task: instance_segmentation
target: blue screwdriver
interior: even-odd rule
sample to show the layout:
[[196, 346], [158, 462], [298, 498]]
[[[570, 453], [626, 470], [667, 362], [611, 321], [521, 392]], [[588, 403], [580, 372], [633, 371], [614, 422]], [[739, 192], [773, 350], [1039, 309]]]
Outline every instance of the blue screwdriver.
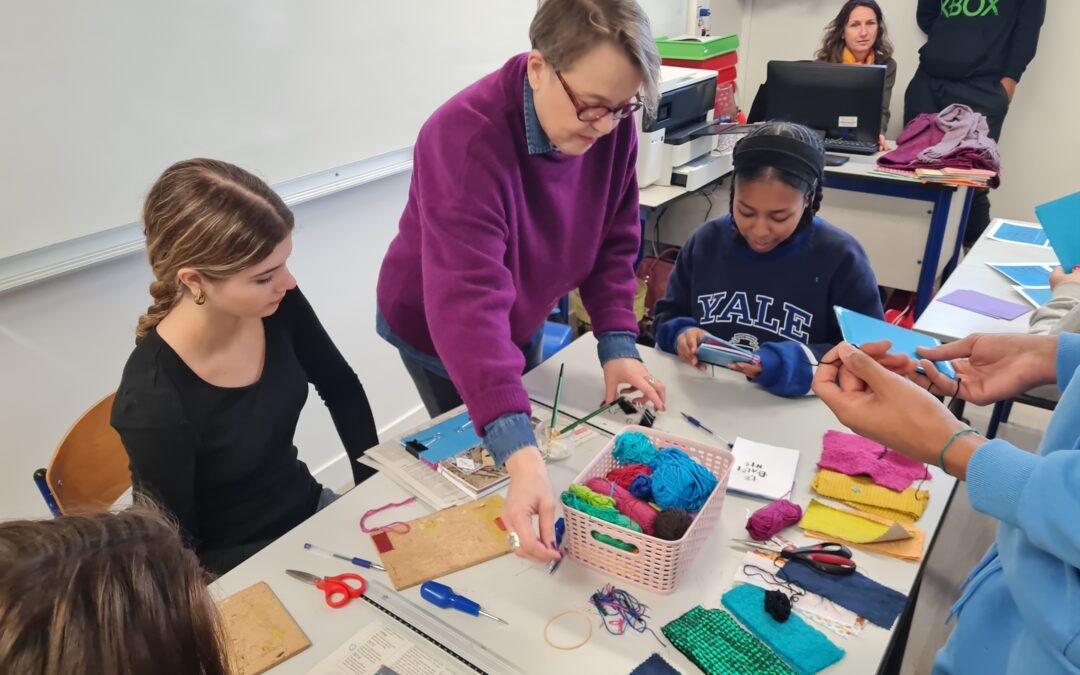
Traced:
[[452, 608], [474, 616], [481, 615], [501, 623], [508, 625], [506, 621], [482, 610], [479, 604], [463, 596], [456, 594], [449, 586], [433, 581], [427, 581], [421, 587], [421, 597], [431, 603], [441, 608]]

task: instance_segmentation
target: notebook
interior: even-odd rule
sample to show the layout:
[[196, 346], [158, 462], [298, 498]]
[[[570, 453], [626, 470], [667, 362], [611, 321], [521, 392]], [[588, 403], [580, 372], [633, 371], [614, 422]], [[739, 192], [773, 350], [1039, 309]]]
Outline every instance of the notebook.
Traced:
[[725, 340], [712, 336], [706, 336], [697, 349], [696, 356], [700, 361], [722, 367], [728, 367], [735, 363], [748, 363], [755, 364], [760, 362], [760, 357], [745, 349], [737, 346]]
[[729, 475], [728, 492], [735, 492], [754, 497], [761, 497], [771, 500], [779, 499], [790, 492], [794, 484], [800, 452], [797, 450], [759, 443], [738, 437], [731, 450], [736, 459]]
[[[839, 306], [833, 306], [844, 340], [859, 348], [864, 344], [888, 339], [892, 345], [889, 353], [905, 354], [914, 359], [920, 359], [916, 351], [916, 347], [936, 347], [941, 345], [940, 340], [931, 336], [890, 324], [882, 320], [867, 316]], [[935, 363], [938, 371], [953, 379], [957, 377], [950, 362], [940, 361]]]
[[1067, 196], [1035, 207], [1035, 212], [1063, 269], [1069, 271], [1080, 265], [1080, 191]]
[[477, 445], [439, 462], [438, 471], [474, 499], [482, 498], [498, 490], [508, 483], [510, 477], [506, 467], [497, 467], [493, 458], [483, 445]]

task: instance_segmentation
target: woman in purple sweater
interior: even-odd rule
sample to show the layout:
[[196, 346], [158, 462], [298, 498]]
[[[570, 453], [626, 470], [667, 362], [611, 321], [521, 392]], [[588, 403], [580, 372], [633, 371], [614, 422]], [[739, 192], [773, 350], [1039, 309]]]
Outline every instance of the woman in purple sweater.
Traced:
[[[464, 402], [495, 461], [506, 464], [512, 478], [504, 516], [521, 541], [518, 555], [540, 562], [559, 558], [554, 542], [554, 497], [530, 423], [531, 405], [520, 376], [540, 361], [541, 331], [546, 317], [559, 298], [578, 287], [597, 336], [605, 383], [605, 401], [614, 399], [618, 385], [629, 384], [662, 409], [665, 389], [648, 375], [635, 346], [637, 327], [632, 305], [636, 284], [633, 267], [640, 241], [634, 110], [655, 107], [659, 62], [647, 17], [635, 0], [544, 0], [529, 28], [533, 51], [511, 58], [504, 66], [456, 95], [433, 114], [417, 136], [409, 199], [381, 269], [378, 287], [378, 332], [398, 349], [432, 417]], [[539, 515], [540, 539], [533, 528], [532, 516]]]

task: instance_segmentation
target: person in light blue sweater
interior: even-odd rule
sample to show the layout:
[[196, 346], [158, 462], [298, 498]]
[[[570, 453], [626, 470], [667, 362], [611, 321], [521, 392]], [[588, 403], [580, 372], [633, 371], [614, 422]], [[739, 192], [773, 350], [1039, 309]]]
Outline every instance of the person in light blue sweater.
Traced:
[[855, 238], [815, 215], [821, 203], [825, 158], [821, 139], [804, 126], [783, 122], [771, 122], [755, 129], [735, 146], [730, 214], [704, 223], [683, 246], [671, 275], [666, 295], [656, 306], [656, 345], [704, 371], [695, 354], [700, 343], [709, 333], [757, 353], [761, 365], [741, 363], [731, 366], [771, 392], [783, 396], [801, 396], [808, 393], [816, 361], [843, 338], [833, 308], [837, 305], [882, 319], [880, 295], [866, 254]]
[[[920, 349], [920, 363], [886, 354], [888, 342], [864, 345], [861, 352], [845, 342], [824, 357], [815, 375], [813, 389], [841, 421], [856, 432], [920, 461], [937, 464], [950, 474], [965, 481], [972, 508], [999, 520], [996, 541], [969, 577], [948, 618], [956, 623], [946, 646], [938, 653], [933, 672], [940, 675], [1080, 673], [1080, 377], [1080, 334], [1054, 336], [1016, 335], [975, 335], [935, 349]], [[979, 405], [1013, 397], [1034, 387], [1056, 383], [1064, 391], [1037, 452], [1031, 454], [1000, 439], [988, 440], [961, 424], [933, 394], [957, 395]], [[931, 362], [950, 359], [959, 378], [954, 381], [941, 374]], [[926, 375], [914, 372], [920, 364]]]

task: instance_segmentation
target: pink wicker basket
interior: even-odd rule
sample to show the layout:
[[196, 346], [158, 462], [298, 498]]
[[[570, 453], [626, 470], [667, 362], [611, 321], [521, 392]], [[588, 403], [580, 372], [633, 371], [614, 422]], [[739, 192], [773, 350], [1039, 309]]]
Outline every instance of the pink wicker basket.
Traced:
[[[637, 431], [646, 435], [658, 448], [677, 447], [715, 474], [719, 483], [683, 537], [675, 541], [669, 541], [629, 530], [589, 516], [581, 511], [564, 506], [566, 528], [563, 542], [564, 552], [583, 564], [660, 594], [671, 594], [686, 574], [719, 519], [734, 457], [730, 451], [703, 444], [657, 430], [629, 425], [624, 431]], [[615, 445], [613, 438], [573, 482], [581, 484], [594, 477], [602, 478], [617, 465], [612, 455]], [[593, 538], [593, 532], [607, 535], [636, 547], [637, 551], [625, 551]]]

